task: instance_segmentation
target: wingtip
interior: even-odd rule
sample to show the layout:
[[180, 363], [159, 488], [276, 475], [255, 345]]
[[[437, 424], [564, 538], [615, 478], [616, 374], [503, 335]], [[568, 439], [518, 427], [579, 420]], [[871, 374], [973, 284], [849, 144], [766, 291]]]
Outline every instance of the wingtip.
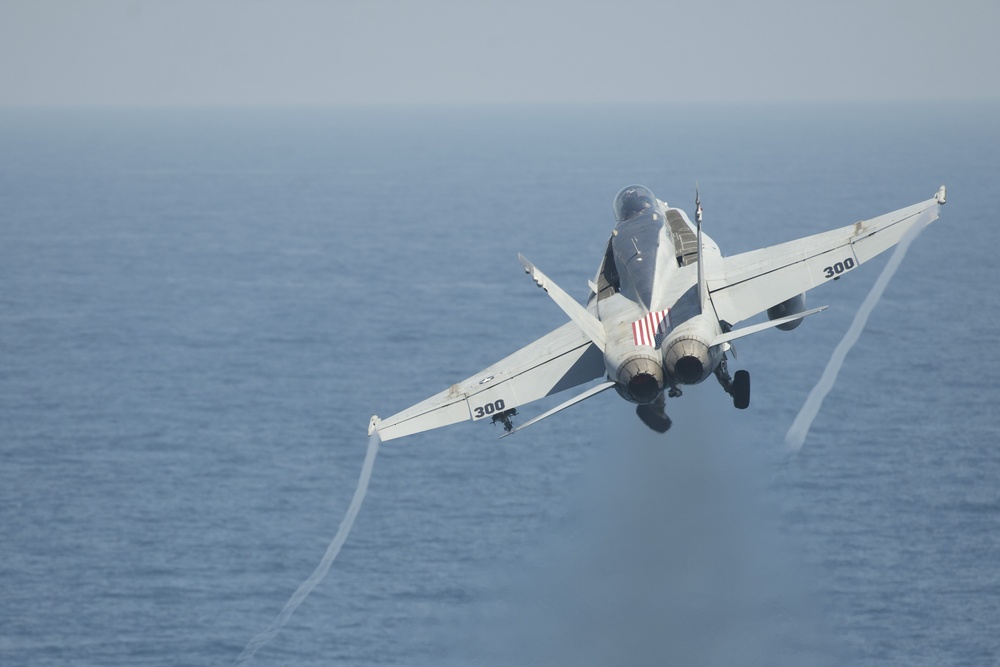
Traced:
[[377, 415], [373, 414], [370, 420], [368, 428], [368, 435], [371, 436], [376, 433], [381, 423], [381, 419]]
[[941, 185], [935, 196], [935, 198], [938, 204], [943, 205], [946, 203], [946, 189], [945, 185]]

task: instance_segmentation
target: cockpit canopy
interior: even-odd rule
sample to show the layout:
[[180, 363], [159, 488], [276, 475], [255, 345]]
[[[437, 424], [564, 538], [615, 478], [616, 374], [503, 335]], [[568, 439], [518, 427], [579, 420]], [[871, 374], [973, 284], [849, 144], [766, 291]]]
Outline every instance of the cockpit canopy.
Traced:
[[615, 198], [613, 206], [617, 222], [624, 222], [655, 207], [655, 197], [649, 189], [641, 185], [629, 185], [622, 189]]

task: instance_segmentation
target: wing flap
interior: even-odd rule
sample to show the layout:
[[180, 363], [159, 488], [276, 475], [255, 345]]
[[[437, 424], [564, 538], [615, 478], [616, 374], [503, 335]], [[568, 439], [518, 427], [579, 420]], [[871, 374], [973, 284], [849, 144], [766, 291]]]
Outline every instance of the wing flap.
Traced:
[[725, 258], [716, 268], [708, 282], [713, 304], [720, 319], [735, 324], [814, 287], [837, 278], [897, 244], [909, 229], [918, 225], [923, 226], [937, 219], [940, 202], [937, 197], [884, 215], [837, 229], [778, 245]]
[[605, 374], [603, 355], [575, 323], [570, 322], [469, 378], [395, 415], [375, 422], [380, 438], [385, 441], [463, 421], [482, 419], [593, 380]]

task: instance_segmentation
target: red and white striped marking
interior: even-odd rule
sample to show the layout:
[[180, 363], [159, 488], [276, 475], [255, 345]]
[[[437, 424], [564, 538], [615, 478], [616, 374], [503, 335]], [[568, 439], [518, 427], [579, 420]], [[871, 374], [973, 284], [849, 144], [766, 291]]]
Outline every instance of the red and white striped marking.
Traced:
[[641, 319], [632, 323], [632, 328], [634, 341], [636, 345], [655, 347], [662, 339], [670, 329], [669, 310], [662, 310], [664, 311], [652, 312]]

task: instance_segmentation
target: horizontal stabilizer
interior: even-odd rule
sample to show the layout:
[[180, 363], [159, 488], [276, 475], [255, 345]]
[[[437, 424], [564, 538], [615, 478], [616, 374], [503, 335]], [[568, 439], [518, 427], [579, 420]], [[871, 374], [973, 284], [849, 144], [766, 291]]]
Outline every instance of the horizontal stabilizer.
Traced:
[[712, 341], [712, 347], [749, 335], [803, 318], [820, 312], [826, 310], [829, 306], [823, 306], [809, 310], [755, 325], [733, 330], [717, 337]]
[[500, 436], [502, 438], [506, 437], [516, 432], [542, 420], [584, 400], [615, 386], [616, 382], [608, 381], [598, 385], [544, 413]]

